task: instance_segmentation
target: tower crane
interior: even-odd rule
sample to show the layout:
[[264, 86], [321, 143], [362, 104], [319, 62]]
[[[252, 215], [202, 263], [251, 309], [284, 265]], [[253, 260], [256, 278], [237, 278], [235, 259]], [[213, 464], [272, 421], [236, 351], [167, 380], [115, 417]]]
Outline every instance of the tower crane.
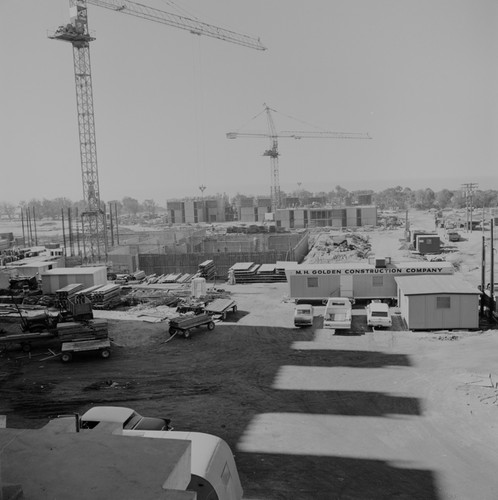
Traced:
[[96, 39], [90, 35], [88, 26], [87, 3], [122, 13], [153, 21], [189, 31], [193, 34], [203, 35], [258, 50], [265, 50], [259, 39], [168, 12], [160, 10], [127, 0], [69, 0], [70, 12], [70, 23], [59, 27], [49, 38], [71, 43], [73, 50], [74, 71], [75, 75], [80, 154], [84, 200], [86, 206], [82, 216], [84, 260], [92, 262], [100, 261], [107, 256], [106, 218], [100, 199], [97, 158], [93, 96], [90, 60], [90, 42]]
[[284, 131], [278, 132], [273, 119], [272, 112], [277, 112], [265, 103], [263, 111], [254, 117], [255, 119], [263, 113], [266, 113], [268, 132], [228, 132], [226, 135], [228, 139], [234, 139], [239, 137], [256, 138], [269, 138], [271, 147], [263, 152], [263, 156], [269, 156], [271, 164], [271, 196], [272, 212], [281, 207], [282, 203], [279, 178], [279, 168], [278, 159], [279, 155], [278, 146], [278, 138], [292, 138], [296, 139], [309, 138], [340, 139], [372, 139], [367, 133], [354, 133], [340, 132], [320, 131], [316, 132], [306, 131]]

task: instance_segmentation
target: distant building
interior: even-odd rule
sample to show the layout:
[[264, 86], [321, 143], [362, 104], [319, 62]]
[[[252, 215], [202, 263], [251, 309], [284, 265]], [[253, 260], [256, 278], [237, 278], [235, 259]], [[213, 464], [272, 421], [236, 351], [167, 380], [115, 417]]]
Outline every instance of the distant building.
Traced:
[[275, 216], [277, 226], [287, 229], [307, 228], [318, 227], [352, 227], [373, 226], [377, 225], [377, 206], [355, 206], [351, 207], [334, 208], [328, 207], [310, 207], [277, 209]]
[[167, 210], [170, 223], [174, 224], [197, 223], [206, 223], [225, 222], [227, 219], [227, 199], [221, 197], [190, 200], [173, 200], [167, 202]]

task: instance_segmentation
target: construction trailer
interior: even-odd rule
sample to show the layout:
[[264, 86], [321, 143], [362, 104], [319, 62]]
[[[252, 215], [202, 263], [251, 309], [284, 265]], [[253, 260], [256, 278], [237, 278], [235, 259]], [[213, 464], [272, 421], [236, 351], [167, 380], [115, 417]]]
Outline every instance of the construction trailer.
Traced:
[[106, 266], [98, 266], [94, 267], [62, 268], [51, 269], [45, 272], [41, 273], [42, 287], [43, 294], [55, 294], [57, 290], [61, 289], [71, 284], [78, 283], [83, 284], [82, 288], [86, 288], [98, 285], [103, 285], [107, 284], [107, 270]]
[[[397, 284], [394, 277], [405, 276], [428, 275], [451, 275], [454, 271], [453, 264], [446, 262], [431, 263], [427, 262], [405, 262], [403, 263], [391, 263], [379, 266], [374, 264], [364, 263], [299, 264], [287, 267], [285, 271], [289, 288], [289, 297], [295, 300], [304, 300], [309, 299], [326, 301], [330, 297], [347, 297], [351, 299], [396, 299], [398, 295]], [[380, 259], [376, 262], [382, 263], [386, 260]]]
[[440, 330], [463, 329], [477, 329], [479, 325], [479, 302], [480, 290], [458, 276], [442, 275], [420, 276], [403, 276], [395, 278], [398, 288], [398, 307], [409, 330]]
[[418, 234], [415, 240], [415, 248], [419, 253], [423, 255], [433, 253], [440, 253], [441, 249], [441, 240], [439, 236], [434, 234], [426, 234], [422, 235]]

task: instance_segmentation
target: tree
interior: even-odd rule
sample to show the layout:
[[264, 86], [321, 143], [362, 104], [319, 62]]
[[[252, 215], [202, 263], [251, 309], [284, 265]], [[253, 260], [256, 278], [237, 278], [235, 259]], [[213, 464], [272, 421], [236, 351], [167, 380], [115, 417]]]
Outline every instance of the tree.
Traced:
[[453, 197], [454, 193], [448, 189], [444, 189], [436, 193], [435, 198], [435, 203], [438, 209], [443, 209], [449, 206]]
[[148, 199], [143, 201], [143, 209], [151, 215], [154, 216], [156, 213], [157, 206], [156, 202], [152, 199]]
[[415, 208], [420, 209], [424, 209], [426, 210], [434, 207], [435, 199], [435, 194], [433, 190], [429, 188], [424, 189], [420, 189], [415, 192]]
[[130, 214], [136, 216], [140, 209], [140, 205], [138, 201], [136, 199], [129, 197], [124, 197], [122, 201], [123, 206], [126, 211]]
[[8, 202], [3, 202], [1, 205], [0, 210], [2, 214], [7, 216], [10, 222], [12, 220], [15, 214], [17, 206], [13, 204]]

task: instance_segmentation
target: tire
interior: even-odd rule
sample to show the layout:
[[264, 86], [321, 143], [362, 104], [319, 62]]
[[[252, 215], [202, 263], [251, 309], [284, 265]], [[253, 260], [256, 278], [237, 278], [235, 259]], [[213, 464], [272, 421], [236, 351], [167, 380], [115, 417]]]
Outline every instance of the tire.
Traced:
[[111, 355], [111, 351], [108, 349], [102, 349], [100, 352], [101, 357], [105, 359], [108, 359]]
[[31, 346], [29, 342], [23, 342], [21, 345], [22, 351], [25, 352], [30, 352], [31, 350]]
[[61, 360], [63, 363], [67, 363], [71, 361], [72, 359], [72, 354], [68, 352], [63, 352], [61, 356]]
[[184, 337], [186, 338], [190, 338], [190, 334], [191, 335], [189, 330], [186, 330], [183, 334]]
[[207, 326], [208, 330], [212, 331], [215, 327], [215, 323], [212, 321], [207, 324]]

